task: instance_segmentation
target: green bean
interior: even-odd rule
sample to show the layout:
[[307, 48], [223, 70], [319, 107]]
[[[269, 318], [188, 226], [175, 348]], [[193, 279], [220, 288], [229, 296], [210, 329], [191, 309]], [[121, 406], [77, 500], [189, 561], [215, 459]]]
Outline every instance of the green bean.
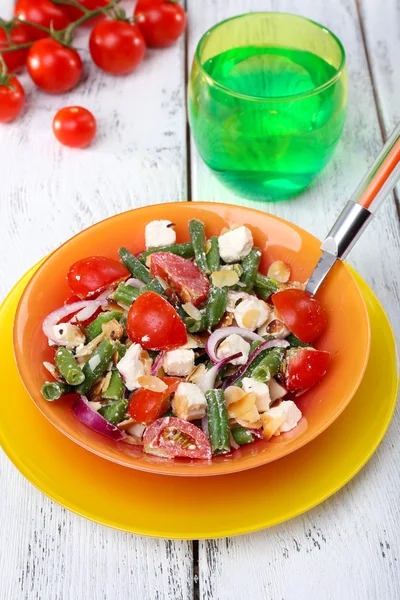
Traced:
[[68, 385], [58, 382], [45, 382], [41, 389], [41, 392], [44, 398], [48, 401], [52, 401], [57, 400], [66, 394], [70, 393], [74, 388]]
[[294, 348], [301, 347], [308, 347], [310, 344], [305, 343], [300, 340], [292, 333], [291, 333], [284, 339], [289, 342], [291, 347], [296, 347]]
[[191, 242], [187, 242], [183, 243], [169, 246], [159, 247], [152, 248], [141, 253], [140, 260], [145, 263], [146, 260], [151, 254], [159, 252], [167, 252], [178, 255], [185, 258], [193, 258], [194, 254], [193, 246]]
[[111, 378], [109, 384], [106, 390], [102, 394], [103, 398], [113, 400], [118, 400], [122, 399], [124, 392], [124, 384], [121, 376], [117, 368], [112, 368]]
[[277, 374], [280, 369], [285, 351], [283, 348], [272, 348], [267, 350], [265, 356], [261, 352], [262, 359], [255, 365], [251, 364], [245, 376], [252, 377], [258, 381], [264, 382], [268, 382], [271, 378]]
[[124, 283], [120, 283], [117, 288], [113, 294], [113, 297], [116, 302], [119, 302], [127, 306], [130, 306], [134, 300], [138, 298], [140, 294], [140, 290]]
[[191, 238], [195, 256], [195, 260], [197, 265], [201, 272], [208, 273], [209, 271], [207, 259], [205, 251], [205, 246], [206, 240], [204, 223], [197, 219], [191, 219], [189, 222], [189, 233]]
[[100, 313], [86, 328], [87, 337], [87, 341], [90, 341], [102, 333], [102, 325], [114, 319], [120, 322], [123, 312], [116, 310]]
[[112, 403], [101, 407], [98, 412], [109, 422], [115, 425], [119, 423], [124, 420], [128, 406], [129, 402], [127, 399], [119, 399]]
[[245, 284], [245, 287], [242, 287], [243, 291], [249, 293], [253, 290], [254, 284], [258, 270], [261, 259], [262, 254], [259, 248], [254, 247], [250, 252], [243, 260], [241, 264], [243, 269], [243, 273], [241, 277], [241, 282]]
[[266, 300], [274, 293], [278, 291], [279, 287], [277, 281], [259, 273], [257, 273], [255, 277], [254, 286], [254, 290], [257, 295], [258, 296], [263, 299]]
[[139, 291], [140, 295], [146, 292], [151, 291], [156, 293], [160, 295], [162, 295], [164, 291], [164, 289], [161, 284], [157, 279], [152, 279], [148, 284], [142, 287]]
[[184, 319], [185, 324], [187, 329], [190, 333], [196, 333], [204, 331], [207, 329], [207, 319], [205, 311], [203, 311], [205, 310], [201, 311], [201, 319], [197, 320], [191, 317], [188, 317]]
[[123, 263], [128, 269], [134, 277], [145, 283], [149, 283], [152, 280], [149, 270], [141, 263], [139, 259], [132, 254], [128, 249], [123, 247], [119, 249], [119, 254]]
[[117, 339], [114, 343], [114, 351], [117, 351], [118, 353], [118, 361], [122, 359], [125, 355], [127, 351], [127, 346], [123, 344], [118, 340]]
[[82, 394], [86, 394], [91, 388], [97, 379], [105, 373], [108, 367], [115, 349], [114, 344], [109, 341], [108, 338], [104, 338], [91, 355], [83, 367], [83, 372], [85, 376], [85, 380], [75, 390]]
[[207, 303], [206, 308], [206, 318], [207, 328], [210, 329], [214, 326], [217, 325], [222, 318], [225, 312], [227, 300], [227, 288], [217, 288], [211, 285]]
[[211, 246], [209, 251], [206, 256], [207, 256], [208, 269], [212, 274], [212, 272], [220, 270], [220, 257], [218, 241], [218, 236], [212, 236], [209, 241]]
[[228, 416], [224, 392], [219, 389], [207, 390], [204, 396], [206, 396], [208, 411], [208, 427], [211, 446], [213, 454], [220, 454], [230, 452], [230, 432], [228, 422]]
[[85, 380], [85, 376], [82, 370], [78, 365], [72, 352], [65, 347], [59, 346], [55, 354], [55, 362], [56, 366], [67, 383], [71, 385], [77, 385], [81, 384]]
[[248, 444], [253, 442], [254, 441], [254, 437], [252, 433], [247, 429], [243, 427], [239, 426], [235, 427], [234, 426], [231, 430], [232, 436], [235, 442], [240, 446]]

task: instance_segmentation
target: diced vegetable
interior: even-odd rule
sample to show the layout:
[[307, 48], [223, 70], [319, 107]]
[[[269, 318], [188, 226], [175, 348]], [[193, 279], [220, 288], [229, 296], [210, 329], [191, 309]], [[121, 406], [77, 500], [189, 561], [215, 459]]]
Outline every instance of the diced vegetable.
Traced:
[[146, 429], [143, 437], [144, 449], [146, 453], [170, 458], [177, 457], [184, 457], [211, 460], [211, 451], [210, 442], [202, 431], [193, 424], [174, 417], [167, 417], [156, 420]]
[[85, 377], [84, 381], [78, 386], [77, 391], [81, 394], [86, 394], [90, 390], [97, 379], [98, 378], [105, 373], [108, 368], [114, 352], [114, 344], [106, 338], [104, 338], [97, 347], [85, 364], [83, 368], [83, 372]]
[[124, 420], [125, 416], [128, 406], [128, 400], [122, 398], [100, 408], [98, 412], [109, 422], [115, 425], [119, 423]]
[[102, 331], [102, 326], [103, 324], [115, 319], [119, 321], [122, 315], [122, 311], [112, 310], [99, 314], [86, 328], [87, 337], [87, 341], [90, 341], [99, 335]]
[[184, 258], [192, 258], [194, 255], [194, 251], [193, 246], [191, 242], [182, 243], [174, 245], [155, 248], [150, 249], [141, 253], [140, 258], [141, 261], [145, 262], [148, 257], [152, 254], [159, 252], [166, 252], [178, 255]]
[[44, 398], [48, 401], [52, 401], [57, 400], [64, 395], [71, 393], [74, 388], [68, 385], [64, 384], [60, 382], [46, 382], [42, 387], [41, 392]]
[[166, 280], [175, 291], [183, 302], [191, 302], [197, 307], [207, 298], [210, 286], [207, 276], [201, 272], [198, 266], [190, 261], [179, 256], [168, 253], [159, 252], [151, 255], [151, 262], [150, 266], [153, 277], [158, 276]]
[[79, 420], [90, 428], [99, 433], [116, 441], [125, 439], [125, 434], [114, 425], [110, 423], [102, 416], [91, 408], [87, 399], [84, 395], [80, 395], [78, 399], [73, 406], [72, 409], [75, 415]]
[[132, 254], [128, 249], [123, 247], [119, 249], [119, 254], [123, 263], [134, 277], [145, 283], [150, 283], [151, 279], [152, 279], [149, 270], [141, 263], [139, 259]]
[[208, 271], [211, 273], [220, 269], [220, 257], [218, 241], [218, 236], [212, 236], [209, 241], [210, 247], [207, 255]]
[[71, 351], [61, 345], [57, 350], [55, 354], [55, 363], [59, 371], [69, 385], [77, 385], [81, 384], [85, 380], [85, 376], [82, 370], [78, 365]]
[[217, 325], [224, 315], [227, 301], [227, 292], [226, 288], [216, 288], [211, 285], [208, 300], [206, 307], [206, 312], [205, 317], [208, 329], [210, 330], [216, 325]]
[[247, 429], [243, 427], [239, 426], [237, 427], [232, 427], [231, 432], [234, 439], [236, 443], [240, 446], [242, 446], [253, 442], [254, 441], [254, 437], [252, 433]]
[[196, 263], [201, 272], [208, 274], [209, 270], [205, 250], [206, 239], [204, 223], [197, 219], [191, 219], [189, 222], [189, 232], [191, 239], [195, 256]]
[[102, 394], [103, 398], [113, 400], [119, 400], [123, 398], [124, 390], [124, 383], [118, 369], [113, 368], [111, 374], [111, 378], [108, 386], [106, 390]]
[[262, 254], [259, 248], [254, 247], [250, 252], [243, 260], [241, 264], [243, 269], [243, 272], [241, 276], [241, 281], [244, 285], [241, 290], [248, 293], [252, 291], [254, 286], [255, 281], [261, 259]]
[[207, 407], [209, 436], [212, 450], [214, 455], [226, 453], [230, 452], [230, 432], [228, 422], [228, 414], [223, 390], [217, 390], [213, 389], [206, 392]]

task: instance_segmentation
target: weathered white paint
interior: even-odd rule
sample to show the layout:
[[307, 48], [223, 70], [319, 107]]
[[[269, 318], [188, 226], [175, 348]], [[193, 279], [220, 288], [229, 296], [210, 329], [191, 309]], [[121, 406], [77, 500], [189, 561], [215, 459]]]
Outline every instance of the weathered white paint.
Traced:
[[[2, 185], [0, 191], [0, 245], [2, 260], [0, 291], [1, 299], [19, 277], [37, 260], [83, 228], [117, 212], [148, 204], [186, 199], [186, 143], [184, 69], [184, 40], [164, 51], [149, 51], [142, 65], [131, 76], [116, 78], [103, 74], [89, 61], [86, 38], [84, 33], [77, 39], [85, 62], [85, 82], [69, 94], [61, 96], [49, 96], [34, 90], [26, 73], [20, 77], [27, 90], [26, 111], [16, 123], [0, 127], [0, 158]], [[27, 482], [1, 451], [0, 465], [0, 599], [5, 600], [28, 600], [128, 599], [159, 600], [192, 598], [192, 543], [146, 539], [118, 532], [87, 521], [67, 511], [51, 501]], [[98, 121], [99, 132], [95, 145], [83, 151], [75, 151], [61, 147], [53, 137], [51, 123], [57, 108], [77, 103], [92, 110]], [[0, 15], [5, 17], [12, 12], [12, 0], [0, 0]]]
[[[397, 599], [400, 594], [399, 557], [400, 553], [398, 495], [400, 480], [397, 457], [399, 452], [399, 414], [375, 456], [355, 480], [331, 499], [307, 514], [272, 529], [238, 538], [200, 542], [199, 554], [200, 598], [226, 600], [241, 598], [256, 600], [313, 600], [317, 598], [356, 600], [384, 598]], [[200, 3], [195, 0], [189, 0], [189, 57], [193, 55], [197, 41], [205, 30], [220, 20], [249, 11], [266, 10], [286, 11], [301, 14], [325, 24], [339, 36], [347, 51], [350, 88], [348, 117], [342, 141], [334, 158], [314, 187], [295, 200], [274, 204], [243, 201], [224, 189], [203, 165], [192, 143], [192, 198], [238, 203], [259, 208], [293, 221], [321, 238], [325, 235], [380, 148], [382, 141], [355, 1], [351, 0], [328, 2], [321, 0], [211, 0]], [[394, 201], [388, 200], [375, 221], [350, 255], [349, 261], [371, 285], [382, 301], [398, 335], [400, 331], [398, 266], [400, 255], [399, 223]], [[394, 15], [394, 3], [369, 1], [382, 22]], [[382, 36], [390, 35], [392, 45], [398, 21], [382, 31]], [[393, 78], [399, 75], [396, 60], [393, 55]], [[389, 106], [391, 101], [378, 83], [378, 88]], [[374, 39], [370, 38], [370, 52], [374, 52]], [[374, 29], [374, 19], [369, 26]]]

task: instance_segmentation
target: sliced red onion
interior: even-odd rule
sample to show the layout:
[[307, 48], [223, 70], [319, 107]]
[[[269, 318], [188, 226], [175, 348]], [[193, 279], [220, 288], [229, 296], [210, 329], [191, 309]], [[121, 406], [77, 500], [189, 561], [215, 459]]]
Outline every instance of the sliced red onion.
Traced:
[[256, 341], [260, 341], [265, 342], [264, 338], [249, 329], [243, 328], [236, 326], [231, 326], [215, 330], [208, 339], [205, 349], [208, 355], [213, 363], [218, 363], [219, 360], [216, 353], [217, 349], [217, 346], [222, 340], [231, 335], [236, 334], [247, 340]]
[[204, 393], [209, 390], [214, 389], [215, 385], [215, 381], [218, 373], [221, 368], [226, 364], [231, 361], [242, 356], [242, 351], [235, 354], [225, 358], [220, 361], [216, 364], [202, 376], [200, 381], [198, 385]]
[[71, 319], [70, 323], [77, 323], [85, 321], [91, 317], [102, 304], [106, 302], [109, 296], [113, 290], [112, 288], [108, 288], [103, 292], [98, 297], [93, 300], [88, 300], [89, 303]]
[[137, 289], [138, 289], [144, 286], [145, 285], [144, 282], [143, 282], [138, 279], [134, 278], [130, 278], [124, 283], [127, 285], [129, 285]]
[[72, 407], [74, 414], [80, 421], [93, 430], [107, 437], [116, 441], [124, 439], [126, 435], [114, 425], [110, 423], [90, 407], [89, 403], [86, 397], [81, 394]]
[[150, 375], [155, 376], [157, 376], [158, 371], [161, 366], [165, 355], [165, 351], [161, 351], [155, 360], [154, 363], [151, 368]]
[[274, 339], [272, 340], [264, 341], [264, 343], [260, 344], [250, 355], [246, 364], [241, 366], [236, 372], [223, 383], [222, 388], [225, 389], [230, 386], [235, 384], [236, 381], [243, 376], [255, 358], [263, 351], [270, 348], [275, 347], [280, 347], [285, 348], [291, 345], [285, 340]]
[[263, 429], [261, 428], [257, 429], [254, 429], [250, 430], [252, 434], [256, 437], [260, 439], [262, 439], [264, 438], [263, 433]]

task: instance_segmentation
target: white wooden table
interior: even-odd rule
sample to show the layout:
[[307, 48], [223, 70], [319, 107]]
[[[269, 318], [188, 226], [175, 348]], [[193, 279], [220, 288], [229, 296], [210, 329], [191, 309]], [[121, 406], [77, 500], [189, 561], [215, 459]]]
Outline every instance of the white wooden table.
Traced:
[[[86, 61], [86, 82], [65, 97], [54, 97], [35, 92], [26, 75], [22, 79], [28, 91], [26, 113], [17, 123], [0, 128], [0, 243], [2, 262], [0, 284], [1, 298], [32, 264], [81, 229], [117, 212], [153, 203], [193, 199], [245, 203], [221, 187], [206, 170], [190, 141], [186, 123], [185, 94], [187, 76], [196, 44], [203, 31], [224, 18], [249, 11], [276, 10], [298, 13], [323, 23], [339, 35], [347, 51], [350, 87], [349, 112], [342, 141], [334, 158], [314, 187], [295, 201], [272, 204], [246, 203], [289, 219], [320, 237], [324, 236], [379, 149], [385, 136], [400, 118], [400, 3], [396, 0], [186, 0], [189, 22], [187, 37], [166, 51], [151, 52], [131, 77], [111, 79], [89, 63], [84, 36], [78, 44]], [[151, 600], [200, 598], [204, 600], [311, 600], [322, 598], [336, 600], [396, 600], [400, 599], [399, 472], [399, 415], [398, 411], [382, 444], [363, 471], [339, 493], [305, 515], [271, 529], [236, 538], [197, 542], [164, 541], [129, 535], [86, 521], [49, 500], [23, 478], [2, 452], [0, 458], [0, 600]], [[400, 332], [400, 265], [399, 197], [388, 201], [349, 259], [380, 297], [398, 336]], [[95, 145], [84, 151], [72, 151], [58, 146], [51, 133], [51, 119], [59, 107], [77, 103], [91, 109], [99, 120], [99, 134]], [[1, 17], [12, 13], [12, 0], [0, 0]]]

